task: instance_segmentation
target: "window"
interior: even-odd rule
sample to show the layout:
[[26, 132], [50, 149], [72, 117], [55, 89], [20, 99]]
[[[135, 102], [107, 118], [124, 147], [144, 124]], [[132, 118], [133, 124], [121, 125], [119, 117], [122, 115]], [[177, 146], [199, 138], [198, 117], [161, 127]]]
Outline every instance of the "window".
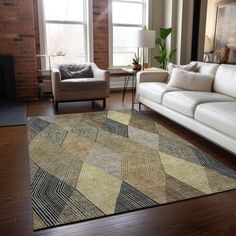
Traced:
[[89, 55], [89, 31], [88, 27], [89, 15], [89, 0], [39, 0], [39, 5], [41, 1], [41, 9], [39, 6], [39, 11], [42, 25], [40, 34], [42, 34], [41, 41], [41, 45], [44, 45], [41, 48], [41, 53], [51, 56], [51, 64], [65, 63], [74, 63], [72, 62], [80, 63], [84, 63], [90, 60]]
[[147, 4], [148, 0], [110, 0], [110, 7], [111, 11], [110, 20], [111, 23], [110, 32], [110, 66], [121, 66], [130, 65], [135, 52], [137, 52], [137, 48], [133, 47], [134, 43], [134, 38], [133, 36], [136, 31], [142, 29], [144, 25], [147, 25], [147, 8], [148, 10]]

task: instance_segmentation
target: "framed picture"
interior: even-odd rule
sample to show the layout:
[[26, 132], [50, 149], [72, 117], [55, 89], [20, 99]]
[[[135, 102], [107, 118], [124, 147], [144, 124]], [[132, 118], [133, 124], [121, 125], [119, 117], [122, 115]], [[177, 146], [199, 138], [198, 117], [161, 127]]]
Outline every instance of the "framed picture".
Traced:
[[[216, 27], [215, 34], [215, 38], [214, 51], [218, 51], [226, 45], [230, 48], [231, 54], [234, 54], [236, 50], [236, 3], [230, 3], [232, 4], [223, 5], [219, 5], [217, 10]], [[232, 58], [230, 59], [235, 61], [233, 62], [236, 62], [236, 58]]]

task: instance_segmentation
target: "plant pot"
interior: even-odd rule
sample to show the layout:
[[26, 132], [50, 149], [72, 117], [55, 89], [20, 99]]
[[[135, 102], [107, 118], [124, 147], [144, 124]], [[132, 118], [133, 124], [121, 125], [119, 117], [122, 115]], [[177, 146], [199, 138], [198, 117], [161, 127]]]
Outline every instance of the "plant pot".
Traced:
[[131, 69], [135, 70], [140, 71], [142, 68], [141, 64], [133, 64], [133, 68]]

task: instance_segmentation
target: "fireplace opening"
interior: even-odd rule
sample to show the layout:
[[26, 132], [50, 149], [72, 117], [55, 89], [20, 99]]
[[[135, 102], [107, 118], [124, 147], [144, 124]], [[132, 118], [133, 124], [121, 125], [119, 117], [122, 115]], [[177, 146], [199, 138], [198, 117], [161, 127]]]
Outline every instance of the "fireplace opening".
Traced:
[[15, 80], [14, 65], [14, 61], [13, 56], [4, 55], [0, 55], [0, 100], [9, 101], [15, 101], [16, 99], [16, 87]]
[[2, 65], [0, 65], [0, 100], [1, 100], [6, 96], [5, 93], [4, 88], [5, 86], [3, 76], [4, 78], [4, 70]]

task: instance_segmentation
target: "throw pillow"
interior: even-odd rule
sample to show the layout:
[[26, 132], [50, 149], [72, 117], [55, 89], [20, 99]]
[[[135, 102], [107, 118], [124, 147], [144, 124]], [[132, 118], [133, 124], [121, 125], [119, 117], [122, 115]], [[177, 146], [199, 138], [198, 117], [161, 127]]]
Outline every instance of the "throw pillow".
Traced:
[[198, 68], [198, 66], [197, 62], [191, 62], [191, 63], [184, 65], [178, 65], [171, 63], [168, 64], [168, 69], [169, 75], [170, 77], [174, 68], [178, 68], [186, 71], [191, 71], [196, 72]]
[[59, 70], [61, 74], [61, 80], [69, 79], [74, 78], [93, 78], [93, 74], [91, 66], [90, 65], [82, 69], [77, 71], [73, 71], [69, 70], [66, 66], [61, 66], [60, 65]]
[[186, 71], [180, 69], [174, 68], [176, 69], [173, 69], [170, 80], [167, 86], [169, 87], [173, 87], [185, 90], [196, 91], [211, 91], [212, 89], [212, 85], [215, 77], [211, 75], [198, 73]]
[[73, 75], [72, 74], [70, 71], [71, 70], [69, 70], [64, 66], [60, 66], [59, 69], [61, 76], [61, 80], [69, 79], [72, 78]]
[[93, 74], [91, 66], [89, 65], [90, 66], [86, 67], [83, 69], [79, 71], [71, 71], [73, 78], [93, 78]]

